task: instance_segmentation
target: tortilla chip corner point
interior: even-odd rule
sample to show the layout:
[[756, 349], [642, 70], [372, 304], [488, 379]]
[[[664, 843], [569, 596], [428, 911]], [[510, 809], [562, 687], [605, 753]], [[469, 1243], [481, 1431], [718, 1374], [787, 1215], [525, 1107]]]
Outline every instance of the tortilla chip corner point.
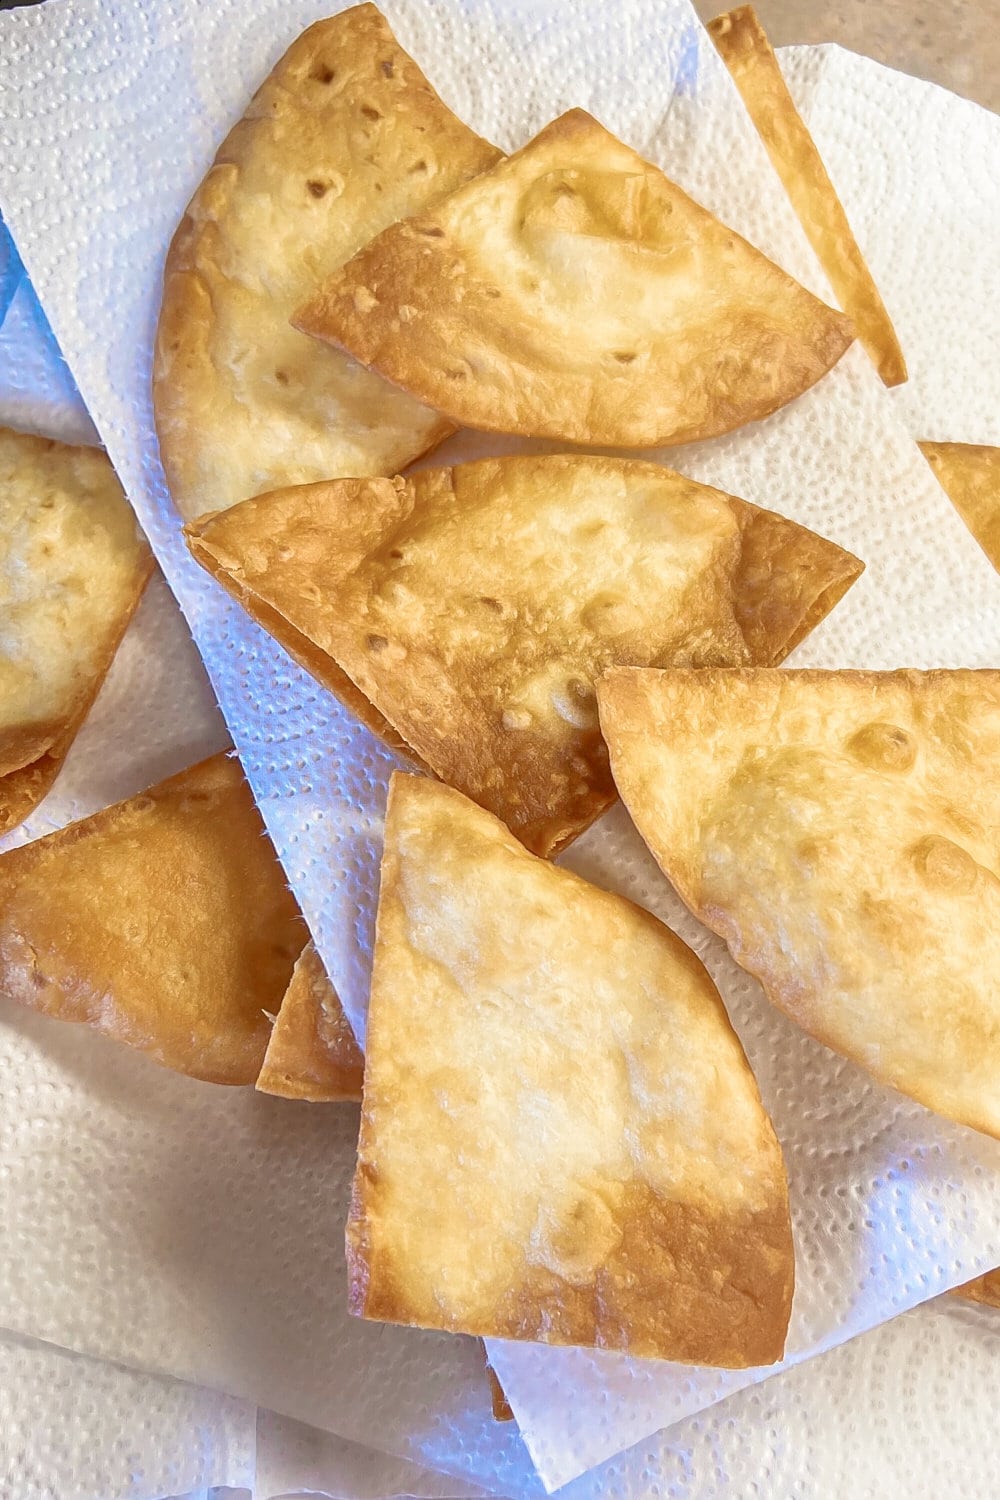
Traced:
[[996, 569], [1000, 572], [1000, 446], [952, 442], [920, 441], [918, 445], [931, 467], [936, 477], [971, 532]]
[[338, 997], [312, 941], [308, 942], [297, 960], [292, 977], [275, 1019], [256, 1087], [262, 1093], [312, 1102], [361, 1101], [364, 1061]]

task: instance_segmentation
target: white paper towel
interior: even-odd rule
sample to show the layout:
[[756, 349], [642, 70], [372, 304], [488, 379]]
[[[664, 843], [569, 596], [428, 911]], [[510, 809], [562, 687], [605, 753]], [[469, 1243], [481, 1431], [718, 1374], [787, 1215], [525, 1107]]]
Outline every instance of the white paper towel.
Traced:
[[274, 1500], [289, 1495], [320, 1492], [334, 1500], [382, 1500], [399, 1495], [426, 1500], [482, 1500], [488, 1492], [457, 1479], [415, 1465], [262, 1409], [258, 1415], [256, 1475], [253, 1500]]
[[1000, 329], [1000, 117], [937, 86], [921, 82], [835, 46], [782, 49], [780, 62], [857, 233], [906, 351], [910, 380], [891, 393], [896, 409], [915, 438], [1000, 445], [1000, 401], [997, 388]]
[[[0, 321], [0, 423], [29, 430], [37, 430], [70, 443], [98, 444], [98, 437], [63, 357], [53, 336], [29, 280], [19, 274], [5, 318]], [[0, 224], [0, 236], [6, 232]]]
[[[562, 1489], [559, 1500], [833, 1500], [880, 1500], [901, 1495], [910, 1500], [964, 1500], [995, 1495], [1000, 1463], [1000, 1435], [995, 1418], [996, 1369], [1000, 1353], [1000, 1313], [945, 1297], [908, 1313], [775, 1378], [749, 1388], [647, 1440]], [[258, 1480], [254, 1500], [281, 1500], [289, 1479], [303, 1491], [343, 1497], [346, 1479], [363, 1497], [366, 1468], [323, 1433], [302, 1434], [295, 1458], [286, 1458], [281, 1427], [262, 1422], [258, 1426]], [[271, 1444], [277, 1441], [279, 1457], [272, 1461]]]
[[[356, 1016], [362, 1010], [384, 754], [219, 596], [182, 553], [155, 463], [146, 388], [158, 269], [170, 230], [221, 136], [264, 69], [302, 24], [328, 8], [311, 3], [197, 6], [190, 0], [99, 7], [90, 0], [67, 0], [55, 7], [2, 18], [4, 81], [0, 199], [90, 407], [198, 636], [264, 812], [328, 962]], [[988, 1175], [996, 1148], [892, 1097], [776, 1019], [714, 949], [715, 963], [790, 1158], [801, 1269], [792, 1350], [801, 1355], [846, 1337], [1000, 1257], [998, 1195]], [[334, 1205], [317, 1201], [316, 1184], [338, 1188], [333, 1169], [275, 1186], [275, 1167], [309, 1160], [308, 1127], [259, 1124], [256, 1163], [245, 1161], [247, 1123], [207, 1103], [172, 1139], [171, 1183], [189, 1226], [202, 1209], [205, 1254], [182, 1265], [206, 1294], [224, 1264], [227, 1282], [191, 1319], [172, 1297], [171, 1264], [152, 1263], [135, 1233], [102, 1248], [141, 1282], [145, 1317], [93, 1318], [101, 1271], [83, 1264], [84, 1306], [67, 1306], [56, 1285], [40, 1310], [36, 1277], [18, 1279], [2, 1295], [24, 1321], [57, 1324], [63, 1340], [216, 1382], [359, 1437], [353, 1393], [317, 1388], [315, 1373], [342, 1333], [329, 1288], [343, 1272], [330, 1252], [287, 1257], [275, 1279], [277, 1225], [293, 1224], [299, 1247], [318, 1246]], [[401, 34], [455, 105], [480, 129], [509, 145], [568, 103], [583, 103], [663, 163], [693, 192], [815, 286], [820, 277], [718, 62], [686, 5], [637, 0], [621, 7], [474, 3], [422, 7], [403, 2], [387, 7]], [[860, 551], [870, 566], [865, 578], [800, 654], [800, 661], [874, 665], [988, 662], [1000, 641], [996, 581], [902, 432], [863, 357], [855, 350], [822, 386], [760, 428], [674, 456], [682, 467], [804, 520]], [[644, 1433], [717, 1397], [731, 1382], [698, 1372], [526, 1348], [496, 1351], [514, 1405], [547, 1482], [555, 1484]], [[524, 1463], [515, 1442], [487, 1442], [469, 1409], [450, 1404], [462, 1348], [394, 1330], [363, 1346], [352, 1328], [337, 1353], [366, 1359], [364, 1421], [385, 1445], [504, 1486]], [[573, 850], [573, 862], [668, 912], [664, 889], [620, 814]], [[207, 1207], [215, 1166], [182, 1156], [201, 1125], [218, 1133], [220, 1159], [238, 1166], [226, 1204], [241, 1232]], [[36, 1191], [27, 1238], [45, 1221], [47, 1262], [66, 1265], [70, 1217]], [[124, 1174], [138, 1189], [134, 1150], [124, 1149]], [[173, 1119], [164, 1095], [156, 1143]], [[279, 1327], [286, 1359], [269, 1358]], [[67, 200], [65, 181], [88, 186]], [[268, 1211], [249, 1211], [255, 1192]]]
[[0, 1494], [7, 1500], [154, 1500], [209, 1484], [238, 1488], [255, 1484], [255, 1407], [230, 1396], [89, 1359], [54, 1347], [6, 1334], [0, 1336]]
[[[997, 1468], [992, 1413], [992, 1364], [997, 1344], [992, 1314], [951, 1303], [900, 1320], [775, 1381], [688, 1421], [571, 1487], [575, 1500], [604, 1495], [614, 1469], [628, 1496], [668, 1492], [676, 1499], [794, 1493], [803, 1500], [821, 1500], [850, 1486], [857, 1495], [894, 1493], [903, 1487], [912, 1500], [972, 1491], [986, 1493]], [[389, 1494], [404, 1484], [406, 1493], [423, 1493], [433, 1477], [399, 1464], [395, 1483], [381, 1456], [321, 1432], [261, 1412], [255, 1500], [303, 1489], [336, 1495]], [[108, 1394], [107, 1366], [77, 1358], [70, 1397], [87, 1411], [86, 1441], [95, 1469], [65, 1458], [50, 1439], [67, 1425], [59, 1383], [51, 1377], [51, 1359], [60, 1353], [35, 1346], [45, 1364], [44, 1387], [34, 1374], [19, 1379], [31, 1399], [33, 1437], [43, 1433], [43, 1476], [59, 1475], [58, 1493], [70, 1495], [69, 1476], [82, 1480], [84, 1495], [91, 1471], [105, 1478], [91, 1489], [108, 1499], [116, 1493], [111, 1462], [101, 1466], [102, 1442], [119, 1417], [134, 1449], [139, 1439], [139, 1424], [127, 1418], [120, 1393]], [[0, 352], [0, 383], [13, 358], [22, 367], [47, 362], [21, 340]], [[143, 1438], [156, 1429], [157, 1400], [144, 1395]], [[177, 1429], [173, 1445], [160, 1450], [185, 1454], [184, 1429]], [[160, 1381], [119, 1371], [119, 1378], [144, 1380], [155, 1394]], [[856, 1415], [861, 1408], [870, 1418], [859, 1425]], [[121, 1494], [161, 1492], [126, 1488]], [[18, 1430], [8, 1417], [2, 1431]], [[444, 1483], [435, 1493], [456, 1493]], [[9, 1487], [20, 1499], [26, 1489]]]

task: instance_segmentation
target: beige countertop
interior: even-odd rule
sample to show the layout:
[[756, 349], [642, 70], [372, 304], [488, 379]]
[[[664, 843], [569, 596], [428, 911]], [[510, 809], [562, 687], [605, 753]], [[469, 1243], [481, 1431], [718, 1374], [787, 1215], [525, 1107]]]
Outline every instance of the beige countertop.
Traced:
[[[1000, 111], [1000, 0], [755, 0], [755, 8], [774, 46], [832, 41], [893, 67], [943, 85], [994, 110]], [[705, 20], [730, 7], [725, 0], [694, 0], [699, 15]]]

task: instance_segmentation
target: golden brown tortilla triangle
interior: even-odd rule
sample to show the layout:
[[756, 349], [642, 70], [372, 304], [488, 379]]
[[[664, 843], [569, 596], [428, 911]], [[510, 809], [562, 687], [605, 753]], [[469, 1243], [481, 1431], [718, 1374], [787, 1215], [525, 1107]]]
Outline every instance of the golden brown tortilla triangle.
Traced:
[[161, 455], [173, 500], [188, 519], [276, 486], [345, 474], [388, 473], [430, 449], [451, 430], [448, 421], [342, 355], [319, 347], [289, 326], [290, 313], [315, 285], [388, 224], [425, 207], [498, 159], [500, 153], [462, 124], [439, 98], [374, 5], [364, 3], [310, 26], [288, 49], [225, 141], [178, 227], [167, 257], [153, 375], [154, 408]]
[[795, 211], [840, 303], [887, 387], [906, 382], [907, 371], [902, 349], [880, 294], [810, 132], [796, 108], [777, 59], [753, 6], [743, 5], [708, 22], [707, 29], [738, 90]]
[[409, 755], [501, 817], [534, 852], [551, 854], [573, 839], [615, 799], [594, 705], [593, 681], [612, 664], [780, 662], [860, 574], [862, 564], [843, 550], [790, 521], [650, 463], [604, 456], [552, 454], [489, 460], [395, 479], [350, 480], [272, 493], [198, 522], [186, 530], [194, 556], [321, 679], [377, 730], [380, 715]]
[[46, 795], [106, 676], [153, 568], [151, 555], [109, 459], [100, 449], [64, 444], [36, 435], [0, 426], [0, 812], [0, 834], [19, 824]]
[[631, 671], [609, 672], [598, 685], [601, 721], [617, 786], [642, 837], [693, 914], [726, 940], [737, 962], [759, 979], [770, 999], [812, 1035], [940, 1115], [1000, 1136], [1000, 783], [994, 769], [1000, 756], [1000, 671]]
[[0, 857], [0, 990], [7, 998], [46, 1015], [88, 1025], [175, 1070], [216, 1083], [252, 1084], [259, 1073], [270, 1031], [265, 1012], [277, 1009], [307, 934], [237, 761], [220, 754], [104, 811]]
[[432, 208], [386, 229], [326, 280], [295, 314], [295, 326], [348, 352], [461, 425], [593, 445], [644, 448], [706, 439], [770, 415], [829, 372], [854, 337], [849, 320], [820, 301], [582, 110], [572, 110], [545, 128], [533, 141]]
[[389, 792], [376, 938], [358, 1165], [347, 1235], [352, 1310], [368, 1318], [491, 1336], [610, 1348], [638, 1355], [734, 1367], [773, 1362], [782, 1352], [792, 1293], [793, 1257], [782, 1156], [746, 1060], [710, 978], [692, 953], [649, 913], [526, 851], [498, 820], [448, 787], [396, 773]]
[[256, 1086], [261, 1092], [314, 1102], [361, 1100], [364, 1060], [336, 992], [313, 943], [309, 941], [299, 956], [287, 991], [278, 1010]]
[[995, 567], [1000, 571], [1000, 447], [962, 443], [925, 441], [918, 444], [930, 464], [936, 476], [965, 523]]

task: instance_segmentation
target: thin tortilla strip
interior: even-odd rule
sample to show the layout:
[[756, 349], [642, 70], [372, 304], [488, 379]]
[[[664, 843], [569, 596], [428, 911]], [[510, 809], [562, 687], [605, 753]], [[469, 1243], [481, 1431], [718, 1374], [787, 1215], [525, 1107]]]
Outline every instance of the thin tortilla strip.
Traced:
[[868, 1069], [875, 1077], [954, 1121], [1000, 1136], [1000, 703], [1000, 671], [629, 671], [608, 673], [598, 686], [601, 720], [618, 788], [644, 839], [691, 912], [725, 939], [738, 963], [759, 979], [770, 999], [816, 1038]]
[[450, 429], [448, 422], [342, 355], [319, 347], [289, 326], [290, 313], [319, 282], [392, 221], [421, 210], [497, 160], [500, 153], [465, 127], [444, 105], [373, 5], [364, 4], [311, 26], [288, 50], [227, 138], [177, 230], [167, 258], [153, 377], [154, 405], [162, 459], [175, 505], [187, 519], [276, 486], [340, 475], [391, 472], [436, 444]]
[[296, 963], [292, 978], [277, 1015], [256, 1086], [259, 1091], [284, 1097], [319, 1102], [361, 1099], [364, 1061], [336, 992], [327, 975], [313, 942], [308, 942]]
[[471, 427], [608, 446], [649, 447], [712, 437], [768, 415], [813, 385], [835, 364], [854, 337], [849, 320], [821, 302], [585, 113], [575, 109], [548, 126], [531, 143], [427, 212], [387, 229], [330, 278], [294, 317], [297, 327], [343, 348], [457, 422]]
[[514, 1419], [513, 1411], [507, 1399], [500, 1381], [491, 1365], [487, 1363], [486, 1368], [487, 1378], [490, 1391], [492, 1414], [495, 1421], [500, 1422], [508, 1422]]
[[422, 764], [499, 816], [535, 852], [549, 854], [566, 845], [616, 798], [597, 721], [593, 681], [609, 664], [774, 664], [828, 612], [863, 569], [856, 558], [790, 521], [650, 463], [606, 456], [542, 455], [494, 459], [397, 478], [331, 482], [256, 498], [186, 529], [194, 556], [263, 622], [283, 621], [275, 633], [321, 681], [339, 693], [344, 676], [373, 711], [364, 717], [375, 728], [380, 715]]
[[744, 5], [715, 18], [706, 27], [735, 83], [804, 230], [843, 310], [851, 319], [858, 336], [887, 387], [901, 384], [909, 378], [901, 346], [880, 294], [810, 132], [798, 112], [764, 30], [752, 6]]
[[307, 934], [238, 763], [225, 754], [216, 756], [90, 818], [0, 856], [0, 993], [20, 1004], [62, 1020], [84, 1023], [176, 1070], [218, 1084], [252, 1084], [259, 1073], [271, 1029], [264, 1011], [277, 1008]]
[[524, 850], [499, 821], [448, 787], [397, 773], [390, 787], [377, 926], [358, 1165], [347, 1232], [351, 1310], [368, 1318], [489, 1336], [601, 1347], [643, 1356], [733, 1367], [772, 1363], [782, 1354], [792, 1295], [793, 1262], [786, 1180], [779, 1146], [745, 1056], [711, 980], [691, 951], [647, 912]]
[[1000, 1309], [1000, 1270], [992, 1270], [962, 1285], [952, 1289], [952, 1294], [977, 1303]]
[[39, 436], [0, 427], [0, 613], [4, 626], [0, 643], [0, 834], [22, 821], [48, 790], [105, 677], [152, 570], [151, 555], [109, 460], [99, 449], [70, 446]]
[[960, 443], [924, 441], [918, 445], [930, 464], [936, 476], [965, 523], [996, 569], [1000, 570], [1000, 447]]

